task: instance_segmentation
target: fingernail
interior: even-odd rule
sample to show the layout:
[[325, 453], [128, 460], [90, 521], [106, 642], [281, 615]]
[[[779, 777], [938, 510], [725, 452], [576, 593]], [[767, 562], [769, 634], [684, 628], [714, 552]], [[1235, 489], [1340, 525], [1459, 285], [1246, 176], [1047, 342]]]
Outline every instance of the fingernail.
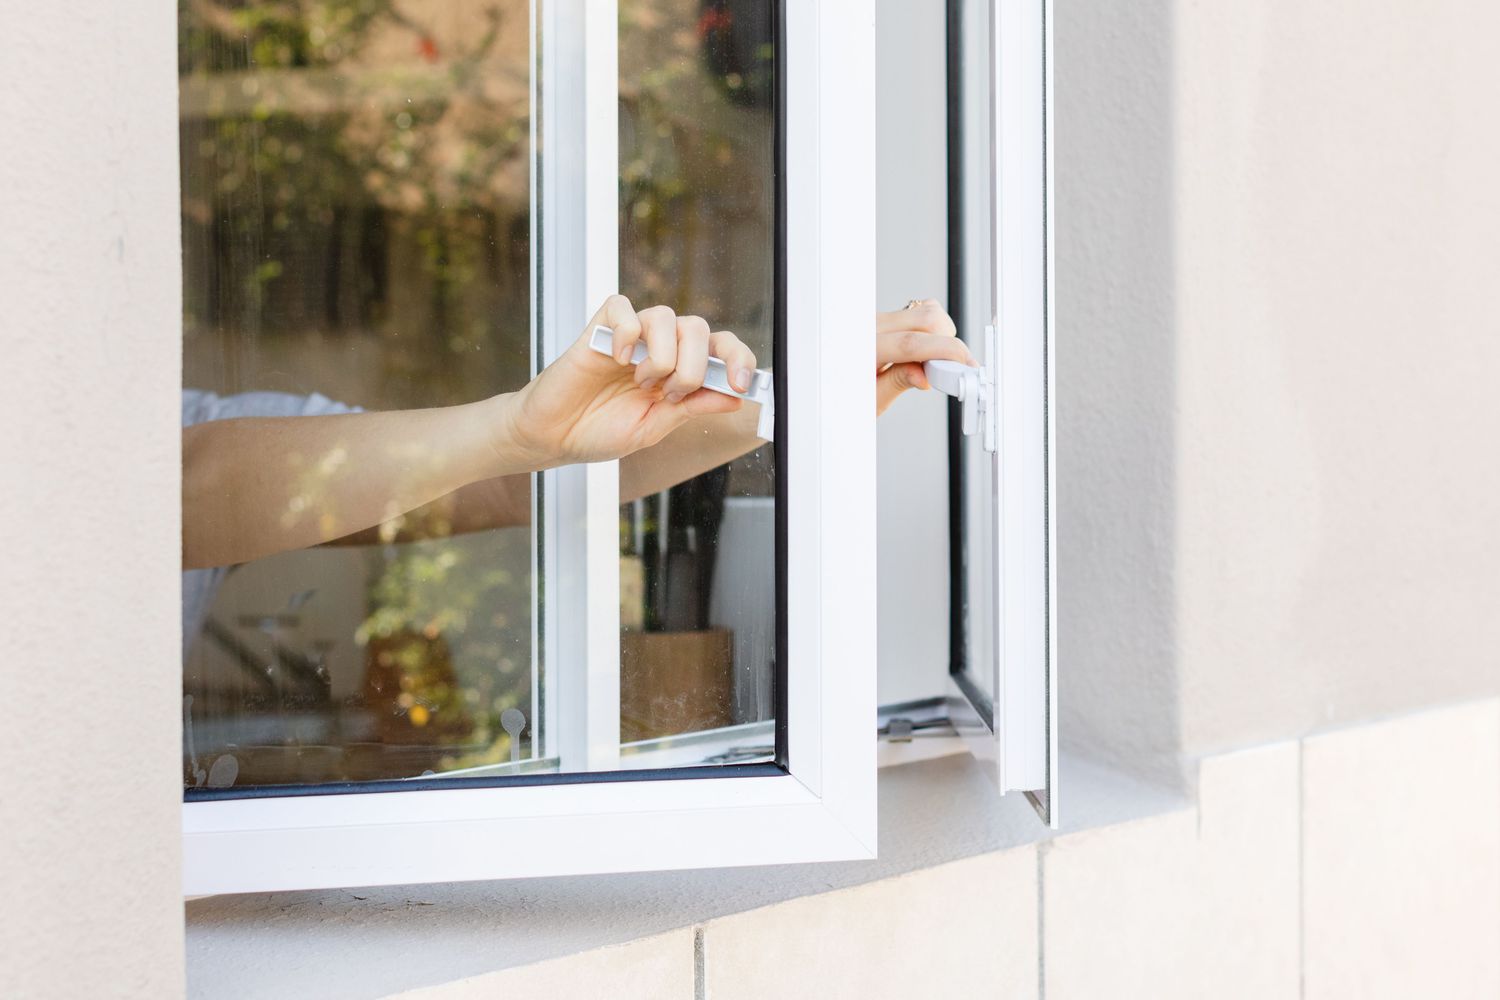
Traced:
[[666, 395], [666, 400], [671, 403], [676, 403], [680, 402], [685, 398], [685, 394], [681, 392], [671, 392]]
[[740, 367], [736, 367], [731, 370], [730, 377], [730, 382], [735, 389], [740, 392], [747, 392], [750, 386], [750, 375], [747, 369]]
[[628, 363], [632, 353], [632, 347], [628, 345], [618, 352], [617, 359], [622, 365]]
[[640, 383], [639, 388], [648, 391], [654, 388], [659, 384], [660, 380], [659, 378], [648, 378]]

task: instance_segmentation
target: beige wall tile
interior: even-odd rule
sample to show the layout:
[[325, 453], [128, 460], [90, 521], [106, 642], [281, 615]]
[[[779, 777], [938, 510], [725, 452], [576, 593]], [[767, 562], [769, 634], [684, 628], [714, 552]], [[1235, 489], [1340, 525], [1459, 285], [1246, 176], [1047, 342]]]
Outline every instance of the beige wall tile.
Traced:
[[713, 921], [704, 927], [705, 1000], [792, 1000], [804, 997], [823, 1000], [910, 1000], [914, 997], [1023, 998], [1037, 997], [1036, 855], [1031, 847], [971, 858], [877, 883], [809, 897]]
[[686, 929], [438, 986], [397, 994], [408, 1000], [521, 1000], [602, 1000], [694, 1000], [694, 930]]
[[1043, 855], [1045, 984], [1048, 1000], [1080, 998], [1257, 998], [1298, 996], [1297, 790], [1297, 745], [1282, 744], [1210, 759], [1201, 766], [1199, 809], [1061, 837]]
[[1500, 701], [1488, 701], [1315, 736], [1305, 741], [1303, 763], [1304, 910], [1306, 951], [1306, 996], [1311, 1000], [1352, 997], [1500, 997]]

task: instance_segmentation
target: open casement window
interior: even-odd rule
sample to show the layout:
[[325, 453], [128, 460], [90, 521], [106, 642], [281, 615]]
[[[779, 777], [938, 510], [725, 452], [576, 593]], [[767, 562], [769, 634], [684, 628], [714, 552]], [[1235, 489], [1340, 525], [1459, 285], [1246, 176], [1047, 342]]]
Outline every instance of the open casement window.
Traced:
[[1057, 824], [1057, 719], [1055, 675], [1053, 521], [1052, 316], [1050, 293], [1050, 4], [1042, 0], [948, 0], [950, 310], [960, 333], [982, 366], [950, 409], [951, 528], [951, 716], [977, 756], [992, 762], [1001, 792], [1023, 791], [1046, 821]]
[[[873, 312], [873, 14], [855, 0], [415, 0], [397, 5], [184, 5], [180, 17], [184, 275], [184, 421], [446, 405], [515, 389], [572, 343], [609, 293], [672, 304], [740, 333], [774, 377], [775, 439], [717, 468], [667, 472], [612, 462], [557, 469], [489, 490], [513, 511], [505, 523], [461, 532], [468, 507], [391, 521], [364, 545], [335, 545], [184, 575], [184, 890], [192, 894], [866, 858], [876, 851], [875, 762], [872, 343], [861, 321]], [[304, 456], [311, 504], [332, 456]]]

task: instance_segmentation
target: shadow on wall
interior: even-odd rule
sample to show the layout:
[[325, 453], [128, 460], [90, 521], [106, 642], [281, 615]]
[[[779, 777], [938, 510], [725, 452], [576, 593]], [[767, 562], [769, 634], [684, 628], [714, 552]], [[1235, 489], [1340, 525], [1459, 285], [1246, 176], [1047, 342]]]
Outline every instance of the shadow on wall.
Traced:
[[1166, 0], [1121, 5], [1055, 5], [1056, 350], [1059, 603], [1062, 735], [1065, 750], [1182, 784], [1175, 628], [1174, 532], [1175, 392], [1172, 165], [1172, 17]]

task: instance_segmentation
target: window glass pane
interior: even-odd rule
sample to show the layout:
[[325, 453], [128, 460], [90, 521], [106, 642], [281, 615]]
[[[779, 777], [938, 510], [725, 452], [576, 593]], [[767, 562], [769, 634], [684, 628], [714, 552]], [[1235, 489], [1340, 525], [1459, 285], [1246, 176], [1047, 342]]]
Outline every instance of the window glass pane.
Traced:
[[[342, 0], [289, 4], [264, 0], [184, 0], [179, 7], [184, 331], [183, 426], [240, 418], [346, 419], [465, 404], [521, 388], [534, 372], [533, 12], [527, 0]], [[542, 727], [550, 680], [540, 673], [532, 476], [478, 481], [431, 503], [404, 503], [402, 476], [365, 477], [360, 493], [342, 492], [360, 452], [339, 442], [309, 448], [291, 420], [259, 451], [184, 447], [185, 477], [226, 465], [294, 479], [299, 486], [275, 521], [290, 532], [336, 523], [376, 497], [384, 513], [336, 542], [207, 562], [183, 573], [184, 784], [189, 790], [556, 771]], [[774, 455], [754, 437], [756, 406], [699, 424], [621, 464], [622, 701], [622, 767], [647, 767], [770, 758], [775, 632]], [[624, 0], [621, 4], [621, 288], [638, 307], [659, 301], [738, 333], [763, 368], [771, 367], [775, 196], [770, 7], [764, 3]], [[247, 529], [219, 515], [211, 534], [240, 541]], [[438, 449], [414, 448], [402, 469], [419, 471]], [[383, 424], [395, 449], [412, 424]]]
[[[960, 112], [952, 150], [958, 159], [950, 220], [958, 241], [958, 267], [951, 272], [950, 309], [960, 335], [978, 358], [985, 357], [984, 330], [995, 314], [991, 217], [991, 164], [990, 47], [991, 27], [988, 3], [971, 0], [949, 0], [951, 15], [956, 13], [958, 30], [949, 37], [950, 50], [956, 57], [949, 69], [949, 85], [958, 91], [949, 97]], [[985, 554], [996, 551], [991, 469], [993, 458], [978, 435], [957, 436], [958, 482], [962, 484], [962, 515], [958, 522], [966, 534], [954, 548], [953, 595], [960, 606], [961, 634], [955, 644], [953, 669], [978, 710], [988, 718], [994, 697], [994, 666], [998, 655], [996, 627], [998, 595], [994, 561]]]
[[[731, 330], [754, 352], [759, 368], [772, 368], [775, 303], [775, 50], [773, 6], [770, 0], [620, 0], [620, 64], [621, 286], [634, 302], [660, 301], [707, 319], [715, 330]], [[775, 658], [775, 449], [754, 437], [758, 407], [748, 404], [738, 413], [714, 420], [712, 433], [690, 424], [672, 444], [712, 470], [681, 482], [672, 451], [644, 452], [622, 465], [621, 551], [622, 617], [621, 738], [627, 744], [683, 734], [739, 727], [700, 741], [705, 756], [768, 760], [774, 752]]]
[[[298, 416], [453, 405], [520, 387], [530, 377], [529, 14], [525, 1], [239, 3], [210, 1], [180, 4], [180, 126], [184, 287], [184, 424], [231, 417]], [[421, 510], [344, 544], [286, 552], [237, 565], [184, 572], [184, 776], [188, 787], [373, 780], [421, 775], [513, 749], [530, 757], [533, 711], [529, 494], [524, 480], [492, 489], [494, 530], [463, 532], [452, 502]], [[302, 508], [284, 518], [333, 516], [317, 478], [343, 461], [337, 449], [302, 455], [291, 440], [273, 456], [307, 478]]]

